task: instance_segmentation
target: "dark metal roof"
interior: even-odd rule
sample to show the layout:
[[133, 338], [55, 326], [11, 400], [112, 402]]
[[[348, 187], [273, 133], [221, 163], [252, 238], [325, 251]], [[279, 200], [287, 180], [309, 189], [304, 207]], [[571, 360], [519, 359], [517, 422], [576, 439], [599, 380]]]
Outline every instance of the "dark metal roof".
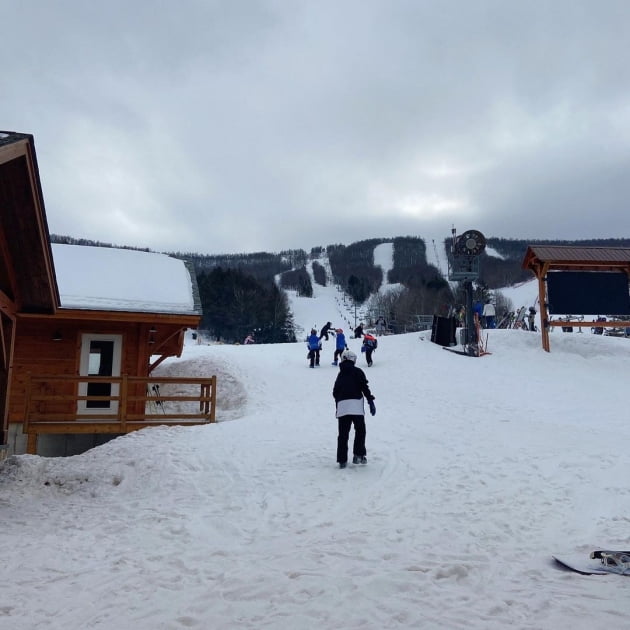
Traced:
[[33, 136], [29, 134], [20, 133], [11, 131], [0, 131], [0, 146], [14, 143], [21, 140], [32, 140]]
[[546, 262], [551, 261], [587, 261], [607, 263], [612, 262], [626, 262], [630, 261], [630, 248], [587, 247], [571, 246], [540, 246], [536, 245], [531, 247], [532, 252], [541, 260]]
[[618, 247], [596, 247], [562, 246], [530, 245], [527, 250], [523, 261], [522, 268], [529, 269], [535, 266], [547, 263], [553, 266], [578, 266], [587, 268], [622, 267], [630, 266], [630, 248]]

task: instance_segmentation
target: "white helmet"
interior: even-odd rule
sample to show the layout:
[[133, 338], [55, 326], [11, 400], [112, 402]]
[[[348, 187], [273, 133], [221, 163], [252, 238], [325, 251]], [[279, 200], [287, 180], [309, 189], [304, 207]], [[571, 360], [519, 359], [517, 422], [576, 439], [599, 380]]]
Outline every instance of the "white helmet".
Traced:
[[341, 356], [342, 361], [344, 361], [348, 360], [356, 364], [357, 356], [353, 351], [352, 351], [348, 349], [345, 350], [344, 350]]

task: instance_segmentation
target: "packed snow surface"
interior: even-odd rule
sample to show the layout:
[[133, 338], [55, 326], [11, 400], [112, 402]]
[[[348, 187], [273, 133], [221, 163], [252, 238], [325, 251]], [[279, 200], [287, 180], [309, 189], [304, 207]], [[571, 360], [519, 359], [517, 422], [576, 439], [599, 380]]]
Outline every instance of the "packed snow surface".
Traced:
[[[366, 368], [359, 341], [347, 336], [376, 398], [377, 416], [367, 418], [368, 464], [339, 469], [335, 461], [337, 429], [331, 392], [337, 369], [331, 366], [334, 340], [324, 341], [321, 368], [308, 369], [305, 343], [241, 346], [188, 343], [181, 358], [167, 361], [159, 368], [170, 375], [219, 375], [218, 423], [206, 426], [144, 429], [69, 459], [14, 455], [0, 469], [0, 526], [2, 533], [4, 578], [0, 592], [0, 629], [106, 630], [263, 629], [377, 630], [395, 628], [501, 629], [622, 628], [628, 620], [630, 578], [613, 575], [588, 577], [561, 570], [551, 561], [551, 554], [587, 554], [593, 547], [630, 548], [630, 433], [627, 392], [630, 339], [553, 331], [550, 354], [543, 351], [539, 334], [516, 330], [491, 330], [487, 338], [488, 355], [480, 358], [462, 357], [430, 342], [425, 333], [380, 337], [372, 368]], [[343, 320], [333, 287], [319, 287], [313, 299], [291, 297], [303, 328]]]

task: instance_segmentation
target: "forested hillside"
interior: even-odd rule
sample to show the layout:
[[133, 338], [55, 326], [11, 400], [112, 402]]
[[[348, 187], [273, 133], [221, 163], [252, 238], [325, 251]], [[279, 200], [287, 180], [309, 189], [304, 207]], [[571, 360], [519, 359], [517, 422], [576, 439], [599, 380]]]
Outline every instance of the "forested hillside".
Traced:
[[508, 239], [491, 237], [486, 239], [487, 247], [494, 250], [504, 258], [502, 259], [489, 255], [485, 251], [481, 256], [480, 265], [481, 269], [480, 282], [492, 289], [513, 285], [532, 278], [532, 272], [520, 268], [528, 246], [533, 245], [575, 246], [590, 247], [630, 247], [630, 239], [612, 238], [608, 239], [570, 240], [538, 240]]
[[248, 275], [237, 269], [216, 268], [198, 275], [198, 284], [203, 309], [202, 328], [209, 331], [215, 339], [233, 343], [241, 343], [248, 334], [253, 333], [258, 343], [295, 342], [294, 328], [286, 294], [273, 282], [261, 282], [252, 275]]
[[454, 300], [450, 285], [436, 267], [428, 263], [426, 253], [426, 243], [421, 237], [407, 237], [393, 238], [393, 268], [389, 273], [389, 283], [399, 283], [402, 287], [402, 291], [391, 293], [378, 299], [382, 313], [391, 322], [395, 322], [395, 329], [403, 330], [412, 329], [419, 315], [442, 314]]
[[[277, 253], [260, 252], [245, 254], [203, 255], [195, 253], [165, 252], [172, 256], [191, 261], [195, 267], [203, 309], [202, 326], [217, 339], [232, 343], [241, 342], [248, 333], [254, 332], [258, 342], [290, 342], [296, 339], [285, 290], [290, 289], [305, 297], [312, 297], [313, 289], [306, 265], [311, 261], [315, 282], [326, 285], [326, 271], [320, 260], [323, 254], [327, 255], [334, 283], [359, 305], [370, 303], [372, 313], [384, 314], [400, 331], [411, 327], [419, 315], [444, 314], [449, 308], [464, 301], [460, 289], [456, 286], [452, 289], [439, 270], [427, 261], [425, 240], [417, 236], [405, 236], [392, 239], [378, 238], [359, 241], [347, 245], [337, 244], [313, 247], [309, 253], [301, 249], [287, 250]], [[488, 237], [487, 249], [499, 256], [482, 253], [480, 260], [480, 275], [476, 290], [478, 299], [484, 299], [497, 289], [532, 279], [532, 273], [520, 268], [527, 248], [532, 244], [613, 247], [630, 247], [630, 239], [616, 238], [573, 241], [508, 239]], [[374, 248], [384, 242], [393, 242], [393, 267], [388, 278], [382, 278], [382, 268], [374, 265]], [[112, 244], [51, 234], [52, 243], [113, 247]], [[384, 281], [400, 284], [400, 289], [385, 296], [378, 295], [378, 289]], [[130, 246], [115, 246], [142, 251], [151, 250]], [[450, 238], [444, 238], [445, 248], [450, 246]], [[278, 275], [280, 279], [279, 287], [275, 280]]]
[[377, 245], [383, 243], [385, 239], [370, 239], [353, 243], [349, 245], [329, 245], [326, 249], [334, 282], [349, 294], [352, 299], [358, 304], [363, 304], [367, 298], [379, 288], [383, 279], [381, 267], [374, 267], [374, 249]]

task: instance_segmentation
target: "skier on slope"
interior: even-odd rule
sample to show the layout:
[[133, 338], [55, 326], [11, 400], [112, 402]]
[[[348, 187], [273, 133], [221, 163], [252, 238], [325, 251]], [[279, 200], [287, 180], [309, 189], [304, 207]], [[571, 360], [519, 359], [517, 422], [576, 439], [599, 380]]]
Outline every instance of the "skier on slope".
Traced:
[[320, 358], [321, 342], [319, 338], [315, 329], [311, 329], [311, 333], [307, 339], [307, 346], [309, 351], [307, 357], [310, 362], [310, 368], [314, 368], [315, 366], [319, 366], [320, 362]]
[[365, 353], [366, 360], [368, 367], [371, 367], [373, 363], [372, 358], [372, 353], [376, 350], [378, 343], [377, 338], [370, 334], [365, 334], [361, 350], [362, 353]]
[[329, 338], [329, 332], [334, 335], [330, 329], [331, 329], [332, 325], [330, 321], [329, 320], [322, 328], [320, 332], [319, 339], [325, 338], [327, 342]]
[[345, 350], [342, 354], [339, 372], [335, 381], [333, 389], [333, 395], [336, 405], [336, 416], [338, 420], [337, 461], [340, 468], [345, 468], [347, 464], [349, 432], [353, 424], [355, 431], [353, 447], [353, 464], [367, 464], [365, 441], [366, 437], [366, 428], [364, 414], [364, 397], [367, 399], [371, 415], [374, 416], [376, 412], [374, 401], [375, 397], [371, 393], [365, 373], [355, 365], [356, 361], [356, 354], [350, 350]]
[[345, 336], [342, 328], [338, 328], [335, 330], [336, 338], [336, 348], [334, 353], [334, 357], [332, 365], [337, 366], [338, 362], [338, 358], [343, 352], [347, 347]]

